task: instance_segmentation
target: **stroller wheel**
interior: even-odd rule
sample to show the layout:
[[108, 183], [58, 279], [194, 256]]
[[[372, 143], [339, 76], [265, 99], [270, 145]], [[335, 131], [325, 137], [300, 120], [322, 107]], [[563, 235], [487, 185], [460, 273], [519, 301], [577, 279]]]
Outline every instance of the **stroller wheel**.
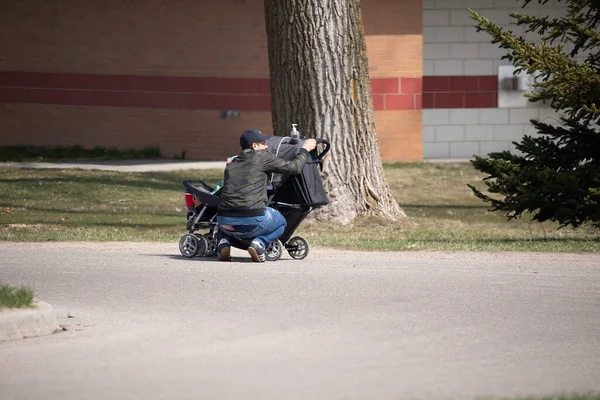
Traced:
[[189, 258], [195, 257], [198, 253], [200, 249], [199, 240], [195, 235], [191, 234], [186, 234], [182, 236], [179, 242], [179, 249], [181, 253], [184, 257]]
[[197, 234], [195, 235], [198, 241], [198, 250], [196, 256], [200, 257], [205, 256], [209, 246], [208, 240], [202, 235], [201, 234]]
[[214, 233], [207, 233], [203, 235], [206, 241], [207, 241], [207, 245], [206, 249], [204, 253], [204, 256], [211, 257], [216, 255], [217, 251], [217, 235]]
[[288, 252], [293, 259], [298, 259], [298, 260], [306, 258], [309, 252], [309, 247], [308, 243], [302, 236], [297, 236], [290, 239], [285, 246]]
[[283, 251], [284, 247], [281, 241], [277, 239], [277, 240], [268, 243], [266, 250], [266, 259], [269, 261], [275, 261], [281, 258]]

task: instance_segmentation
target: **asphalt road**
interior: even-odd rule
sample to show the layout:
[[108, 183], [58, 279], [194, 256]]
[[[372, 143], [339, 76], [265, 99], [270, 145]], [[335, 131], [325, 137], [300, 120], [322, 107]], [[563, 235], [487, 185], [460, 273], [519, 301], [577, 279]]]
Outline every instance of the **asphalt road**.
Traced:
[[312, 249], [306, 261], [291, 260], [288, 255], [276, 262], [252, 264], [245, 252], [235, 250], [232, 264], [203, 259], [186, 260], [178, 254], [177, 244], [28, 244], [0, 243], [0, 281], [33, 286], [40, 298], [54, 306], [69, 330], [48, 336], [0, 343], [0, 400], [25, 399], [379, 399], [460, 399], [581, 392], [600, 392], [600, 255], [514, 253], [366, 253]]

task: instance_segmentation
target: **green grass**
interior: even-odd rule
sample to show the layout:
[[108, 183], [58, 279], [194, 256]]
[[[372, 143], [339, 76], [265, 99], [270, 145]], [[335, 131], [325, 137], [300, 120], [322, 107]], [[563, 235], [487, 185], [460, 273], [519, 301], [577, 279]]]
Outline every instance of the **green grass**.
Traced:
[[91, 149], [85, 149], [81, 146], [63, 147], [55, 147], [51, 148], [34, 146], [2, 146], [0, 149], [0, 161], [25, 162], [62, 162], [72, 160], [112, 160], [135, 159], [146, 159], [157, 158], [160, 156], [158, 148], [148, 148], [137, 150], [133, 149], [127, 150], [105, 149], [100, 147], [96, 147]]
[[5, 308], [25, 308], [33, 306], [34, 297], [34, 293], [32, 289], [25, 287], [14, 287], [1, 283], [0, 284], [0, 309]]
[[[184, 203], [182, 179], [204, 179], [213, 184], [222, 178], [223, 170], [200, 170], [136, 173], [101, 171], [27, 169], [0, 167], [0, 240], [9, 241], [155, 241], [176, 243], [185, 231], [186, 208]], [[482, 175], [468, 163], [409, 163], [384, 165], [384, 170], [392, 192], [410, 218], [395, 222], [384, 221], [373, 218], [360, 218], [348, 226], [328, 223], [303, 222], [296, 233], [305, 237], [312, 245], [367, 250], [450, 250], [576, 252], [598, 252], [600, 248], [600, 232], [589, 227], [557, 229], [558, 225], [550, 223], [534, 223], [524, 218], [509, 222], [503, 216], [487, 211], [488, 207], [473, 195], [466, 183], [482, 187]]]

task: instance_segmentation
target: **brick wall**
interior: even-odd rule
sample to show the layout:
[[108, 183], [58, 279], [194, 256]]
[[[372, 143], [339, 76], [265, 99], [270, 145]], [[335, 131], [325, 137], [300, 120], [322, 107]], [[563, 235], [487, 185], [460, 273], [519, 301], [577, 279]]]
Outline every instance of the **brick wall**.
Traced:
[[406, 0], [402, 1], [386, 0], [362, 0], [362, 6], [372, 85], [376, 124], [382, 157], [384, 162], [405, 161], [421, 161], [423, 156], [422, 143], [422, 78], [423, 74], [422, 35], [422, 0]]
[[[236, 151], [239, 132], [248, 127], [258, 127], [265, 132], [271, 131], [267, 49], [262, 0], [178, 1], [119, 2], [112, 0], [63, 0], [41, 3], [30, 0], [4, 2], [0, 21], [0, 145], [29, 144], [64, 146], [77, 145], [127, 148], [132, 147], [160, 146], [163, 156], [181, 155], [184, 149], [187, 159], [220, 160]], [[377, 80], [390, 78], [398, 83], [396, 92], [379, 92], [375, 102], [378, 133], [385, 146], [381, 146], [384, 161], [421, 160], [421, 90], [422, 62], [421, 1], [363, 0], [363, 17], [374, 87], [378, 87]], [[238, 109], [239, 118], [220, 118], [221, 109]], [[410, 79], [416, 79], [416, 85], [410, 85]]]
[[217, 1], [195, 0], [164, 1], [160, 0], [128, 1], [106, 0], [56, 0], [45, 2], [30, 0], [4, 0], [0, 17], [0, 70], [96, 73], [120, 75], [140, 75], [220, 77], [268, 77], [267, 45], [262, 0], [221, 0]]
[[[222, 119], [209, 110], [181, 110], [138, 108], [65, 106], [53, 106], [38, 104], [10, 104], [0, 109], [3, 129], [22, 132], [22, 136], [8, 135], [2, 137], [3, 145], [34, 145], [41, 146], [72, 145], [76, 144], [91, 148], [97, 146], [112, 148], [117, 144], [122, 149], [159, 146], [163, 157], [167, 158], [182, 157], [212, 161], [222, 161], [225, 156], [237, 153], [239, 149], [239, 133], [249, 126], [265, 126], [264, 133], [272, 133], [270, 114], [263, 112], [245, 112], [237, 119]], [[39, 124], [40, 121], [52, 121], [52, 124]], [[56, 132], [60, 132], [60, 142], [57, 141]], [[224, 135], [223, 132], [235, 132], [231, 135]], [[36, 118], [30, 119], [33, 114]]]
[[[210, 78], [237, 78], [244, 96], [244, 78], [268, 78], [268, 62], [262, 0], [185, 1], [167, 2], [152, 0], [141, 2], [123, 2], [111, 0], [59, 0], [45, 3], [13, 0], [4, 2], [0, 20], [0, 71], [38, 71], [63, 74], [40, 81], [33, 78], [33, 86], [38, 88], [62, 81], [64, 90], [53, 90], [19, 92], [19, 100], [36, 104], [18, 104], [5, 101], [0, 106], [0, 145], [14, 144], [18, 136], [20, 144], [39, 144], [59, 146], [80, 145], [125, 148], [134, 147], [139, 148], [159, 145], [165, 157], [180, 155], [184, 149], [189, 159], [218, 160], [238, 151], [239, 133], [249, 126], [257, 126], [267, 132], [272, 130], [269, 110], [243, 112], [237, 119], [221, 119], [217, 100], [212, 108], [201, 105], [194, 110], [178, 110], [176, 92], [159, 98], [155, 86], [145, 91], [138, 86], [140, 76]], [[98, 73], [108, 77], [129, 76], [130, 80], [108, 79], [105, 87], [74, 90], [73, 85], [100, 84]], [[0, 103], [3, 96], [14, 94], [0, 91]], [[230, 84], [224, 91], [233, 95]], [[163, 108], [165, 101], [172, 107]]]

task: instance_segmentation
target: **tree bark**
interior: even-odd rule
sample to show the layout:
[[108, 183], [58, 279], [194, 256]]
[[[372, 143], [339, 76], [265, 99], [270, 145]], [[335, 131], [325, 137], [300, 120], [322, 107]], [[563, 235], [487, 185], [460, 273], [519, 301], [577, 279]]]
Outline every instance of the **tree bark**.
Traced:
[[276, 135], [289, 135], [292, 123], [297, 123], [302, 136], [325, 138], [331, 143], [331, 157], [323, 174], [325, 189], [330, 201], [329, 205], [318, 210], [315, 218], [343, 223], [348, 223], [360, 215], [377, 216], [392, 220], [406, 216], [392, 195], [384, 176], [375, 125], [366, 47], [359, 0], [265, 0], [265, 10], [271, 82], [273, 127]]

